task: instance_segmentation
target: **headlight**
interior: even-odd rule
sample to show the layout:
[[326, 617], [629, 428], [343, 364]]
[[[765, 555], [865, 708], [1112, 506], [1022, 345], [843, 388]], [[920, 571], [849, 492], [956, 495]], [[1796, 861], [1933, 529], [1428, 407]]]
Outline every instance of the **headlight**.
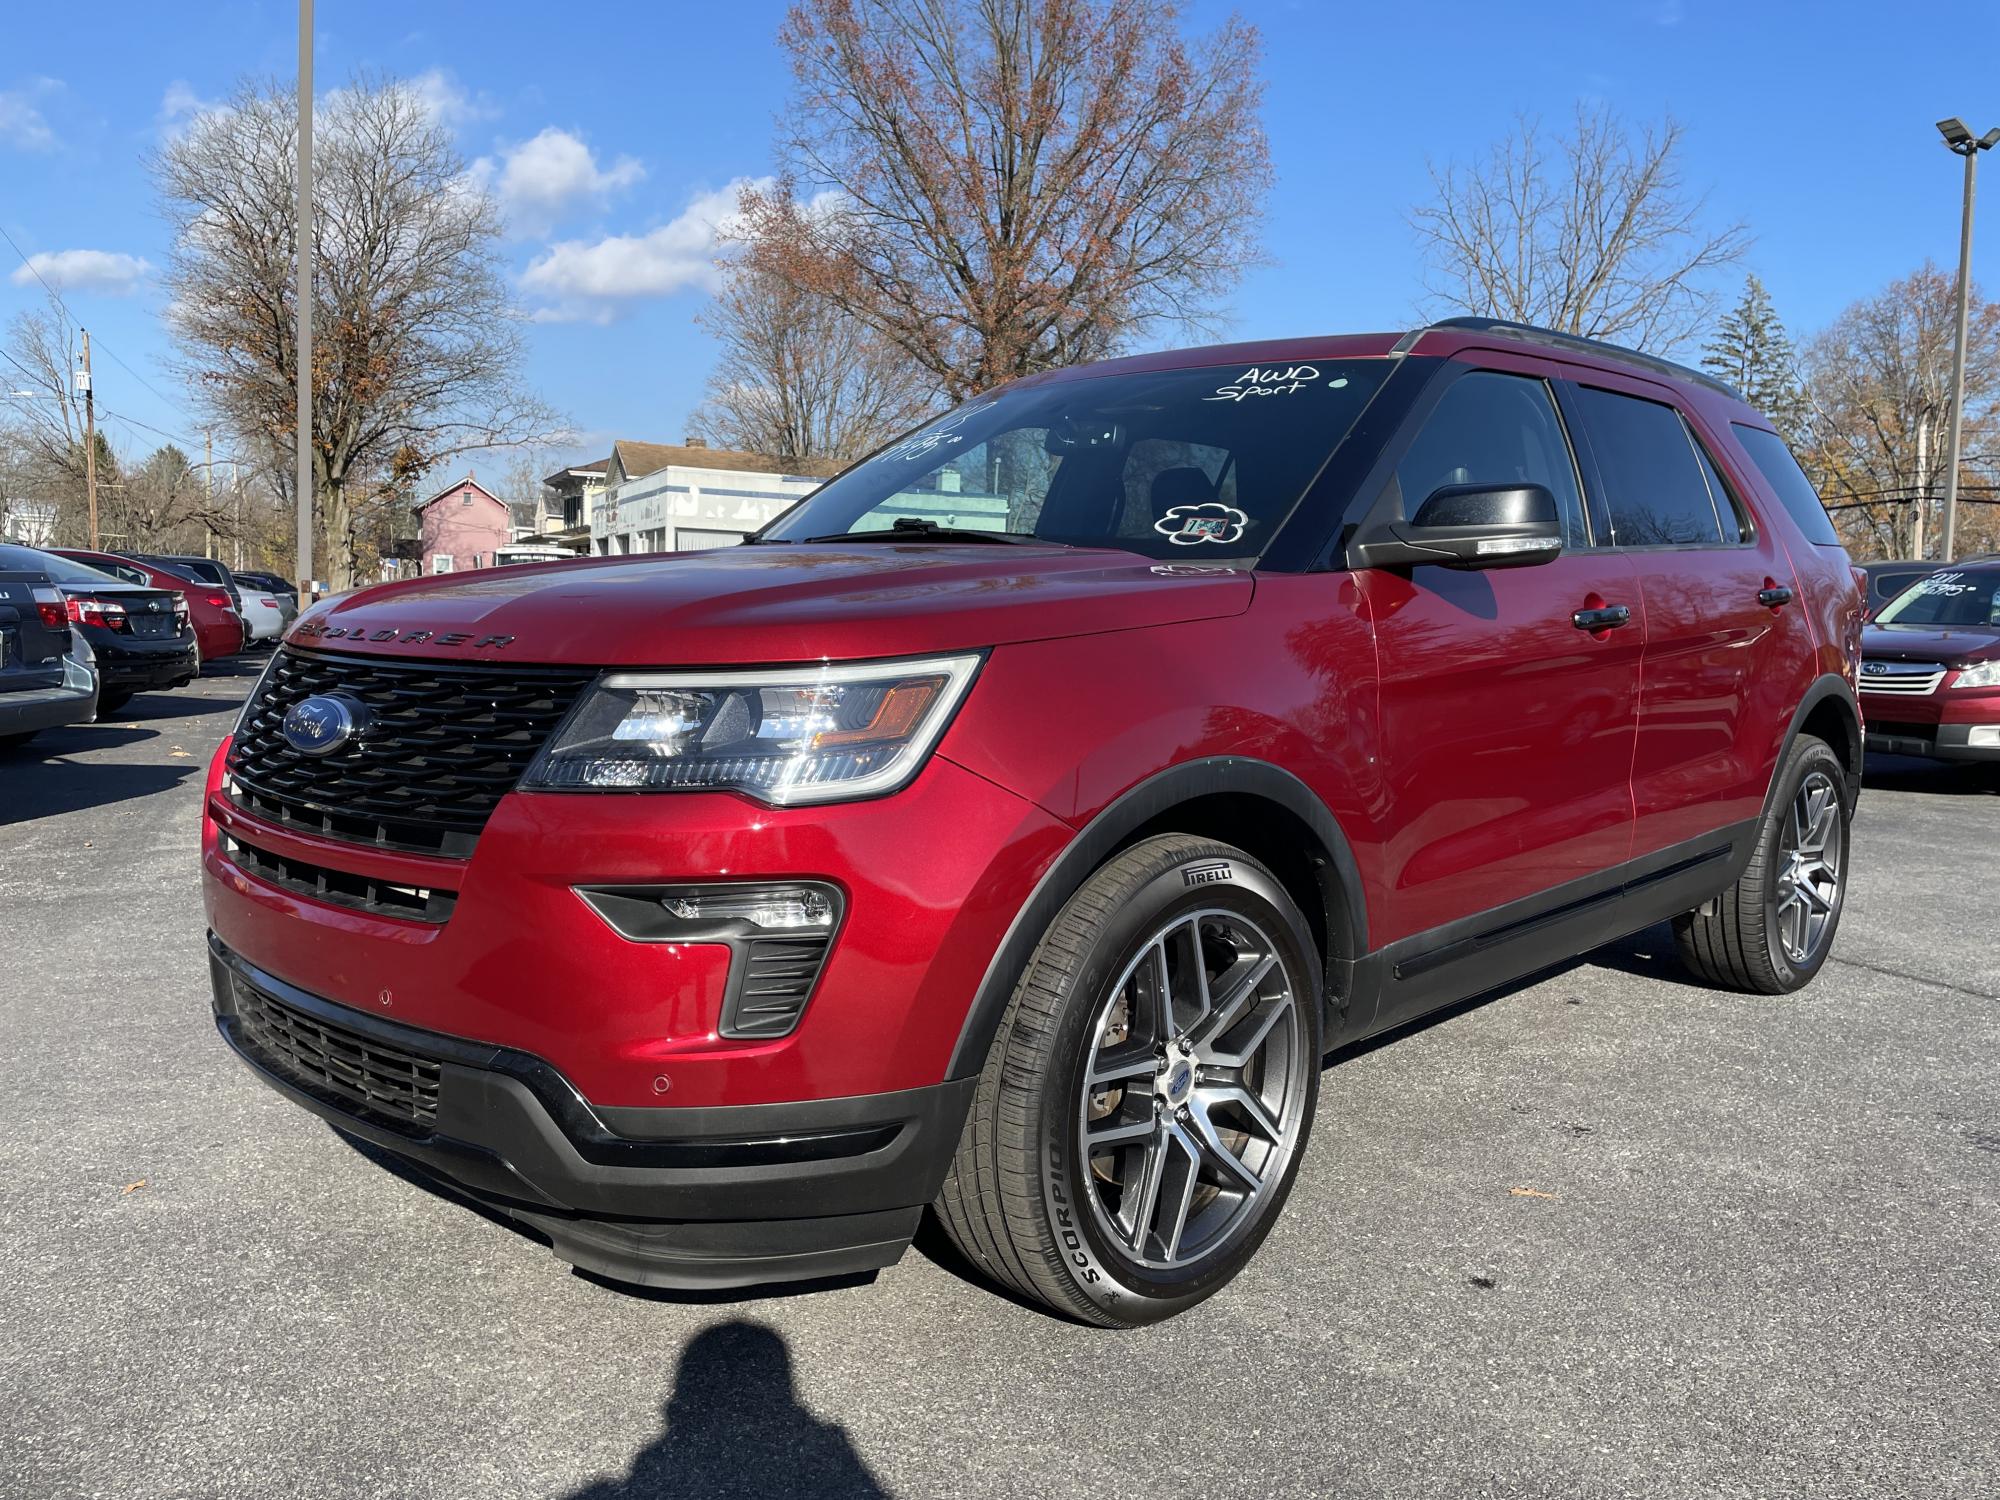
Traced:
[[2000, 658], [1970, 666], [1960, 670], [1952, 686], [1959, 688], [1984, 688], [2000, 686]]
[[589, 690], [523, 781], [525, 787], [565, 790], [739, 790], [780, 806], [861, 797], [896, 789], [910, 780], [934, 745], [978, 669], [979, 655], [716, 673], [613, 672]]

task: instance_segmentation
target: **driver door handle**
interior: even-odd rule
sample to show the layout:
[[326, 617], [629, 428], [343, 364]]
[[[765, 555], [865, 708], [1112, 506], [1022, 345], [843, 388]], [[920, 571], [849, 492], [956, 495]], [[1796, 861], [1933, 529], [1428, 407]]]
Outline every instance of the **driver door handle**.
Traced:
[[1572, 614], [1572, 623], [1578, 629], [1594, 632], [1618, 628], [1628, 624], [1631, 618], [1631, 611], [1628, 606], [1617, 604], [1597, 608], [1579, 609]]
[[1759, 591], [1757, 598], [1760, 605], [1769, 608], [1778, 608], [1791, 602], [1794, 596], [1793, 592], [1790, 588], [1782, 586], [1768, 586]]

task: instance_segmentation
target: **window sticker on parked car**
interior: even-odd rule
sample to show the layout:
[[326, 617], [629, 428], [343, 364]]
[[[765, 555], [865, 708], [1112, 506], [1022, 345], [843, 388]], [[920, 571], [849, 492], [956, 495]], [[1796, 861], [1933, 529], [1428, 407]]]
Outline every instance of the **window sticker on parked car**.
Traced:
[[1973, 591], [1976, 585], [1965, 581], [1965, 575], [1960, 571], [1937, 573], [1919, 582], [1915, 587], [1921, 593], [1948, 596], [1956, 596]]
[[1173, 506], [1154, 524], [1154, 529], [1176, 545], [1193, 545], [1203, 543], [1227, 544], [1238, 541], [1243, 535], [1248, 518], [1246, 512], [1215, 502], [1205, 502], [1200, 504]]
[[[1321, 371], [1313, 365], [1293, 365], [1282, 367], [1253, 366], [1246, 370], [1232, 382], [1216, 388], [1215, 394], [1201, 399], [1207, 401], [1239, 402], [1249, 397], [1262, 397], [1292, 394], [1321, 379]], [[1326, 389], [1341, 389], [1347, 384], [1347, 377], [1341, 376], [1327, 383]]]

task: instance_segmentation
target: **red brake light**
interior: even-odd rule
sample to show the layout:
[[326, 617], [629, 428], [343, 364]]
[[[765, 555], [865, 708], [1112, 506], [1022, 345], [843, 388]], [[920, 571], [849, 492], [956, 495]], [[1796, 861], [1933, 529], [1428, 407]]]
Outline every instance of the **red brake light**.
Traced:
[[74, 601], [68, 601], [60, 591], [50, 587], [35, 587], [32, 593], [42, 625], [51, 630], [66, 629], [71, 621], [76, 618]]
[[208, 605], [215, 608], [226, 609], [230, 608], [230, 602], [226, 594], [216, 593], [205, 594], [205, 600]]
[[114, 630], [125, 630], [128, 625], [128, 618], [123, 606], [115, 603], [90, 599], [79, 600], [73, 597], [68, 600], [69, 620], [79, 623]]

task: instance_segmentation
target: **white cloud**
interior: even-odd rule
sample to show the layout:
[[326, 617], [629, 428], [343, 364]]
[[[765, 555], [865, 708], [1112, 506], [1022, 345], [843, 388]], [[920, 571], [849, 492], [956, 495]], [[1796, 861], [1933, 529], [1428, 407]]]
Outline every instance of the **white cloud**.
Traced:
[[587, 143], [577, 135], [551, 125], [528, 141], [503, 149], [498, 157], [481, 157], [468, 172], [473, 182], [496, 195], [514, 228], [525, 234], [546, 233], [569, 208], [600, 201], [644, 178], [643, 164], [626, 155], [603, 167]]
[[112, 295], [129, 295], [138, 289], [139, 284], [152, 270], [151, 264], [142, 258], [122, 253], [88, 249], [73, 249], [55, 252], [40, 252], [29, 257], [26, 264], [14, 270], [9, 280], [20, 286], [36, 286], [38, 277], [54, 286], [59, 291], [92, 291]]
[[54, 149], [58, 141], [38, 102], [64, 89], [61, 80], [45, 77], [33, 79], [24, 87], [0, 92], [0, 144], [28, 151], [46, 151]]
[[608, 236], [592, 242], [577, 240], [558, 242], [535, 259], [521, 277], [524, 288], [550, 299], [552, 304], [531, 314], [539, 321], [609, 320], [615, 304], [628, 299], [669, 295], [688, 288], [714, 289], [717, 279], [714, 263], [721, 239], [736, 223], [740, 193], [746, 186], [768, 191], [771, 178], [733, 180], [727, 187], [696, 196], [676, 219], [643, 234]]
[[163, 135], [170, 138], [180, 135], [202, 117], [229, 114], [229, 107], [224, 101], [205, 99], [185, 79], [174, 79], [164, 90], [156, 118], [157, 125]]
[[408, 80], [408, 85], [434, 120], [449, 128], [494, 118], [500, 112], [486, 95], [469, 93], [443, 68], [433, 67]]

